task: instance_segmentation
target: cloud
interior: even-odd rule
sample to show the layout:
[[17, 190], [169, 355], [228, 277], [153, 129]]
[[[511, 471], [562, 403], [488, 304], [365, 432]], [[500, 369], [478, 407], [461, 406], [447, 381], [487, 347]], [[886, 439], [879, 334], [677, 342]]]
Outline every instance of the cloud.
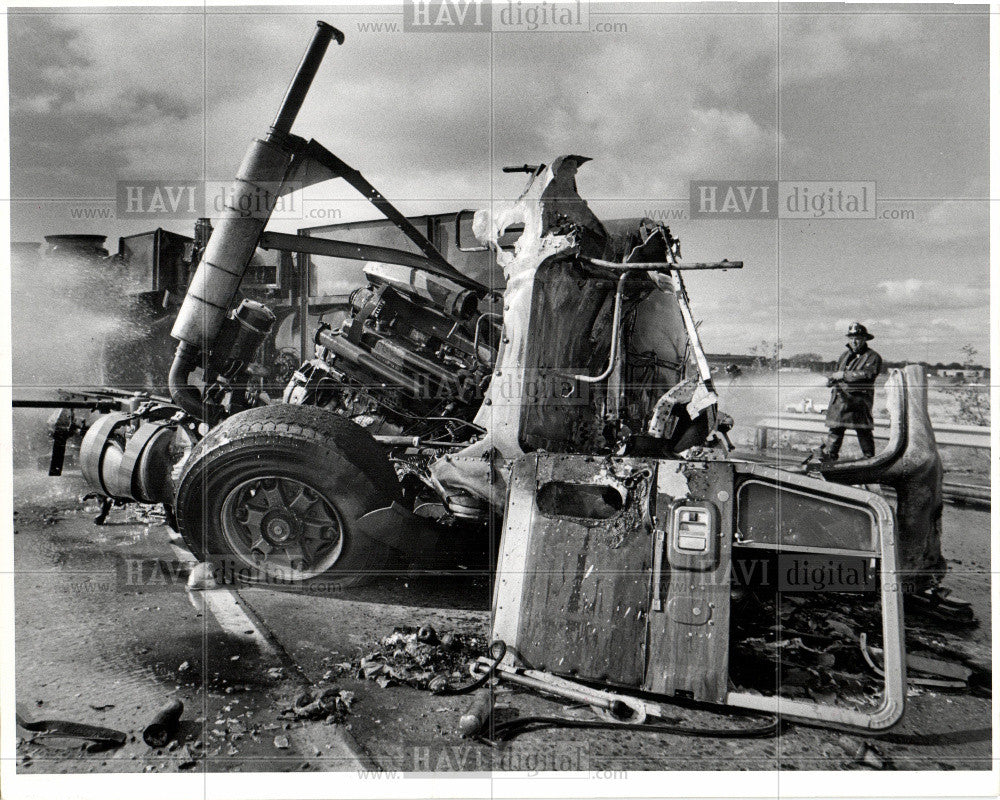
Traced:
[[140, 115], [148, 114], [163, 118], [172, 118], [182, 121], [201, 111], [201, 102], [190, 98], [171, 93], [164, 90], [138, 89], [132, 89], [124, 93], [125, 105], [130, 114]]
[[891, 280], [879, 282], [876, 287], [880, 294], [865, 304], [871, 307], [888, 304], [903, 309], [949, 309], [986, 308], [989, 304], [989, 293], [987, 287], [956, 283], [946, 283], [939, 281], [910, 278], [901, 280]]
[[[12, 9], [8, 15], [9, 41], [9, 59], [11, 66], [10, 96], [11, 112], [15, 115], [25, 109], [37, 111], [55, 110], [73, 99], [75, 92], [71, 77], [87, 70], [93, 63], [79, 42], [79, 31], [63, 25], [50, 16], [27, 16]], [[24, 70], [17, 68], [23, 64], [31, 67]]]
[[[412, 214], [515, 197], [525, 179], [499, 173], [502, 164], [536, 163], [570, 151], [595, 157], [579, 176], [580, 191], [609, 219], [669, 206], [662, 198], [685, 198], [691, 178], [772, 178], [780, 145], [783, 177], [870, 175], [901, 196], [952, 196], [965, 185], [971, 197], [985, 197], [986, 71], [975, 68], [987, 34], [986, 14], [797, 13], [796, 5], [774, 13], [681, 13], [624, 16], [628, 34], [411, 35], [364, 32], [355, 23], [376, 20], [339, 6], [322, 12], [348, 35], [344, 47], [331, 47], [297, 123], [296, 133], [317, 138]], [[139, 10], [37, 14], [13, 9], [9, 17], [13, 197], [114, 195], [114, 182], [125, 177], [230, 179], [250, 140], [266, 131], [311, 29], [311, 18], [278, 9], [150, 8]], [[798, 350], [840, 345], [837, 318], [900, 319], [900, 344], [954, 314], [959, 329], [986, 324], [986, 203], [918, 204], [916, 221], [831, 228], [803, 225], [797, 244], [787, 235], [793, 224], [672, 222], [690, 259], [745, 258], [743, 274], [689, 281], [714, 349], [749, 346], [776, 335], [811, 342]], [[14, 202], [14, 237], [23, 240], [67, 228], [66, 209]], [[377, 215], [342, 186], [332, 182], [309, 190], [310, 197], [334, 197], [344, 219]], [[92, 222], [95, 230], [115, 236], [137, 230], [128, 220]], [[189, 232], [191, 223], [163, 219], [156, 224]], [[778, 98], [778, 34], [782, 96]]]
[[773, 309], [780, 334], [790, 352], [815, 351], [832, 356], [843, 346], [843, 334], [854, 320], [865, 324], [876, 337], [874, 345], [885, 358], [939, 361], [951, 361], [958, 358], [958, 345], [968, 342], [985, 354], [989, 349], [989, 324], [990, 306], [988, 289], [984, 284], [956, 279], [953, 283], [932, 279], [904, 278], [876, 280], [857, 280], [808, 292], [800, 288], [783, 287], [779, 302]]
[[[694, 107], [687, 116], [687, 138], [671, 160], [675, 172], [693, 177], [740, 176], [759, 175], [762, 167], [773, 163], [779, 136], [774, 128], [766, 128], [746, 113], [718, 108], [704, 108]], [[762, 174], [770, 174], [769, 169]]]
[[[896, 220], [893, 226], [902, 234], [912, 236], [921, 241], [939, 244], [978, 239], [983, 242], [987, 240], [989, 228], [989, 199], [971, 199], [969, 200], [944, 200], [929, 206], [923, 213], [918, 209], [914, 220]], [[980, 198], [982, 193], [971, 192], [968, 197]]]
[[856, 282], [840, 287], [826, 287], [822, 292], [804, 291], [798, 288], [785, 288], [781, 294], [782, 313], [794, 313], [796, 309], [805, 309], [809, 313], [822, 313], [837, 319], [884, 318], [889, 310], [893, 316], [910, 315], [919, 311], [941, 312], [948, 311], [960, 312], [972, 309], [989, 310], [989, 290], [986, 285], [960, 281], [946, 282], [934, 279], [904, 278], [869, 282]]
[[874, 55], [886, 59], [907, 48], [927, 45], [924, 38], [925, 22], [914, 15], [868, 12], [856, 14], [785, 14], [781, 16], [780, 65], [782, 85], [807, 84], [829, 79], [850, 69], [861, 59], [867, 59]]
[[11, 150], [13, 195], [17, 196], [102, 197], [113, 196], [115, 180], [141, 172], [148, 175], [177, 173], [181, 168], [196, 176], [202, 150], [200, 138], [201, 120], [191, 118], [201, 110], [200, 96], [190, 91], [201, 84], [201, 59], [186, 57], [201, 44], [201, 19], [189, 13], [150, 15], [91, 13], [64, 15], [12, 11], [8, 18], [10, 36]]

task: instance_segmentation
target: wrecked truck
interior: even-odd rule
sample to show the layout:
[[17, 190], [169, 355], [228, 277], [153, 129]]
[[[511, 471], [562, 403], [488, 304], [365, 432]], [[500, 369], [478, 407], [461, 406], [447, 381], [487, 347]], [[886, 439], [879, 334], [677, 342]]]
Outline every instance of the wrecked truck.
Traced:
[[[941, 465], [926, 412], [926, 382], [919, 366], [893, 371], [888, 384], [892, 428], [888, 445], [871, 459], [788, 470], [736, 458], [726, 435], [733, 422], [721, 409], [684, 284], [684, 271], [741, 268], [742, 262], [686, 263], [671, 229], [647, 219], [602, 223], [577, 191], [576, 174], [591, 159], [573, 154], [522, 167], [528, 186], [509, 208], [476, 212], [457, 228], [461, 248], [489, 248], [497, 259], [496, 287], [464, 275], [359, 172], [319, 144], [290, 130], [330, 41], [344, 42], [340, 32], [321, 22], [268, 133], [251, 144], [171, 330], [178, 343], [168, 377], [171, 402], [139, 398], [91, 423], [81, 446], [80, 466], [94, 490], [118, 502], [164, 503], [170, 522], [199, 559], [231, 568], [248, 580], [299, 583], [334, 580], [343, 587], [478, 539], [486, 542], [502, 524], [495, 599], [495, 633], [526, 660], [559, 671], [550, 654], [558, 650], [563, 673], [664, 694], [724, 703], [733, 561], [742, 554], [847, 560], [874, 574], [883, 626], [886, 689], [881, 707], [867, 716], [835, 708], [829, 720], [878, 728], [898, 721], [905, 695], [901, 585], [917, 593], [940, 581]], [[257, 247], [364, 261], [367, 283], [351, 293], [348, 318], [314, 331], [315, 355], [300, 365], [279, 399], [263, 395], [248, 368], [276, 320], [268, 306], [240, 296], [241, 284]], [[268, 215], [283, 190], [333, 178], [344, 180], [370, 201], [414, 245], [408, 250], [267, 232]], [[731, 703], [764, 711], [772, 704], [728, 692]], [[893, 487], [895, 506], [865, 484]], [[815, 712], [792, 703], [785, 712], [804, 718]]]

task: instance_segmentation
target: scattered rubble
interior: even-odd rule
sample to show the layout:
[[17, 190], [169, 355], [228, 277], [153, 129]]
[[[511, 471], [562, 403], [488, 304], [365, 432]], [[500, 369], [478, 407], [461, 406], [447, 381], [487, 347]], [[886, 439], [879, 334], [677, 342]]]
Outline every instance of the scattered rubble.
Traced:
[[[734, 607], [730, 657], [731, 678], [743, 689], [791, 697], [807, 697], [824, 703], [853, 706], [878, 704], [882, 685], [881, 671], [876, 660], [881, 658], [882, 625], [880, 615], [864, 595], [818, 593], [814, 596], [784, 594], [776, 599], [747, 593]], [[989, 661], [974, 646], [942, 631], [927, 629], [911, 622], [907, 628], [907, 664], [911, 685], [947, 689], [977, 688], [989, 671]]]
[[334, 666], [343, 672], [353, 671], [358, 678], [376, 682], [382, 688], [394, 685], [405, 685], [421, 689], [437, 688], [453, 681], [458, 682], [468, 677], [467, 664], [487, 651], [488, 640], [485, 636], [474, 634], [446, 633], [440, 636], [429, 626], [417, 627], [397, 627], [391, 634], [380, 641], [376, 648], [356, 662], [343, 662]]
[[184, 707], [181, 700], [174, 698], [158, 710], [150, 722], [143, 730], [143, 740], [151, 747], [162, 747], [166, 745], [174, 738], [177, 733]]
[[142, 524], [154, 526], [160, 526], [165, 525], [167, 521], [167, 517], [162, 504], [133, 503], [125, 506], [126, 512], [126, 521], [137, 524]]
[[303, 720], [323, 720], [328, 724], [335, 724], [343, 721], [350, 712], [355, 698], [354, 693], [337, 687], [328, 687], [320, 690], [303, 692], [295, 700], [292, 706], [282, 710], [280, 718]]
[[[883, 679], [867, 658], [881, 655], [882, 624], [879, 612], [865, 595], [819, 593], [815, 596], [784, 594], [777, 598], [748, 593], [735, 603], [730, 653], [731, 678], [742, 689], [767, 695], [806, 698], [825, 704], [856, 708], [875, 707], [881, 702]], [[397, 627], [361, 658], [351, 662], [333, 663], [324, 678], [349, 673], [385, 688], [398, 684], [437, 692], [468, 677], [467, 664], [487, 651], [488, 638], [477, 634], [438, 633], [430, 627]], [[975, 688], [989, 682], [989, 657], [970, 644], [941, 631], [914, 626], [907, 629], [909, 674], [916, 679], [910, 690]], [[927, 676], [968, 676], [968, 683], [927, 680]], [[857, 756], [869, 768], [874, 768], [878, 753]], [[306, 715], [317, 713], [314, 697]], [[865, 638], [873, 645], [864, 649], [859, 644]]]
[[183, 770], [190, 769], [196, 766], [197, 762], [197, 757], [201, 754], [193, 752], [191, 746], [186, 744], [180, 749], [180, 760], [178, 764], [178, 769]]
[[731, 678], [740, 687], [770, 695], [777, 693], [790, 697], [808, 697], [824, 703], [836, 702], [854, 705], [877, 705], [881, 681], [865, 662], [858, 646], [859, 635], [864, 631], [881, 640], [881, 623], [877, 611], [863, 601], [835, 600], [831, 594], [822, 593], [815, 598], [783, 594], [779, 599], [751, 594], [745, 595], [734, 610], [730, 654]]

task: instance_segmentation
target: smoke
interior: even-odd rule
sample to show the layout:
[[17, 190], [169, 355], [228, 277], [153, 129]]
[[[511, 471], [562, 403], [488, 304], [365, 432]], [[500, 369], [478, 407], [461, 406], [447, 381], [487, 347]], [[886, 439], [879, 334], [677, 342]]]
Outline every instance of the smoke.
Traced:
[[734, 443], [740, 446], [753, 446], [757, 424], [763, 419], [786, 411], [789, 406], [798, 407], [810, 398], [815, 406], [825, 407], [829, 401], [830, 390], [826, 385], [826, 375], [804, 371], [777, 372], [768, 370], [747, 372], [735, 377], [716, 375], [715, 383], [720, 399], [720, 409], [734, 418], [735, 423], [733, 431], [730, 435]]
[[[113, 259], [59, 253], [43, 254], [41, 246], [37, 251], [14, 247], [11, 254], [12, 327], [11, 332], [13, 390], [14, 398], [37, 399], [55, 398], [57, 388], [76, 389], [100, 385], [103, 377], [102, 352], [107, 342], [117, 338], [142, 336], [145, 325], [127, 312], [129, 296], [140, 289], [136, 281]], [[14, 463], [33, 462], [51, 448], [45, 422], [52, 414], [50, 410], [19, 409], [14, 412]]]

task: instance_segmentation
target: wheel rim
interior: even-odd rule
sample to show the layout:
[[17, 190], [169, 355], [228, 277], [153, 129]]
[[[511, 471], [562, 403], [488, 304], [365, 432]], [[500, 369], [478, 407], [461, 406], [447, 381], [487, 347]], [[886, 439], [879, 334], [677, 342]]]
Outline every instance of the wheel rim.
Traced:
[[331, 568], [341, 558], [344, 542], [344, 529], [339, 513], [316, 489], [292, 477], [264, 476], [244, 481], [232, 489], [223, 502], [220, 513], [223, 538], [233, 553], [247, 564], [273, 578], [300, 581], [320, 574]]

